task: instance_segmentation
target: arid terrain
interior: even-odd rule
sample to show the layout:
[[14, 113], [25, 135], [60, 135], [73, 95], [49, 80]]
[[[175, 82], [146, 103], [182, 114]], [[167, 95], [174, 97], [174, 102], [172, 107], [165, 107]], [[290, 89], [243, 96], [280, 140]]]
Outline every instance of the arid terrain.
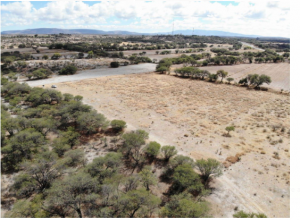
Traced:
[[[128, 123], [128, 129], [144, 129], [150, 133], [150, 139], [157, 141], [164, 145], [174, 145], [181, 154], [188, 155], [194, 159], [207, 158], [214, 158], [225, 164], [224, 175], [213, 183], [216, 189], [207, 199], [212, 203], [213, 217], [231, 217], [235, 210], [241, 210], [265, 213], [269, 217], [288, 217], [290, 212], [290, 178], [290, 139], [289, 135], [290, 119], [290, 96], [260, 91], [250, 90], [240, 87], [179, 78], [167, 75], [149, 73], [117, 76], [110, 76], [56, 84], [61, 92], [82, 95], [84, 102], [91, 105], [110, 119], [122, 119]], [[253, 65], [237, 65], [235, 71], [224, 70], [229, 71], [230, 77], [238, 78], [247, 73], [246, 66], [252, 68]], [[224, 136], [226, 127], [234, 124], [235, 130], [230, 133], [231, 137]], [[287, 68], [283, 62], [281, 67], [283, 73]], [[276, 85], [276, 71], [272, 79]], [[258, 64], [263, 67], [267, 68], [267, 64]], [[44, 87], [48, 88], [53, 84], [49, 84]], [[236, 66], [227, 66], [231, 68]]]

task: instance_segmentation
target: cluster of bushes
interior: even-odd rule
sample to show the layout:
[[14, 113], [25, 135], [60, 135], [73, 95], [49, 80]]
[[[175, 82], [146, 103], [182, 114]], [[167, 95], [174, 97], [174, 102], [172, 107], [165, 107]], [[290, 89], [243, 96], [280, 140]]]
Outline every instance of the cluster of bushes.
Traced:
[[72, 75], [76, 73], [77, 71], [77, 67], [73, 65], [67, 65], [67, 66], [63, 68], [58, 72], [60, 76], [61, 75]]
[[1, 62], [3, 62], [5, 64], [9, 65], [13, 63], [14, 61], [27, 60], [32, 60], [33, 58], [33, 56], [29, 53], [22, 53], [22, 55], [19, 51], [15, 51], [13, 52], [5, 52], [1, 53]]
[[53, 73], [48, 69], [41, 68], [36, 70], [35, 70], [31, 72], [26, 75], [29, 79], [42, 79], [47, 78]]
[[[123, 120], [114, 120], [110, 122], [112, 129], [118, 134], [119, 142], [109, 147], [107, 155], [94, 158], [92, 162], [87, 163], [84, 152], [78, 147], [80, 143], [80, 137], [94, 133], [100, 128], [105, 130], [109, 126], [109, 121], [102, 115], [95, 112], [90, 106], [82, 104], [82, 97], [69, 94], [62, 94], [58, 91], [40, 88], [32, 88], [25, 84], [10, 83], [2, 87], [1, 94], [9, 104], [8, 106], [2, 105], [1, 118], [2, 159], [1, 163], [3, 172], [17, 172], [10, 190], [17, 199], [10, 211], [6, 213], [6, 217], [159, 217], [208, 217], [209, 206], [202, 198], [210, 193], [209, 184], [212, 178], [222, 175], [222, 165], [214, 159], [192, 161], [189, 157], [178, 155], [174, 146], [161, 146], [156, 142], [148, 142], [148, 133], [142, 130], [138, 130], [127, 133], [119, 133], [127, 126]], [[162, 202], [161, 198], [153, 194], [152, 190], [160, 180], [171, 183], [166, 201]], [[153, 163], [163, 165], [163, 171], [159, 180], [152, 167]], [[50, 140], [48, 135], [51, 131], [59, 135], [55, 138]], [[16, 114], [18, 117], [11, 117], [11, 113]], [[20, 109], [23, 104], [29, 107]], [[130, 169], [131, 175], [127, 175]], [[199, 170], [199, 174], [194, 169]]]
[[211, 52], [219, 54], [218, 55], [218, 56], [223, 55], [239, 56], [241, 54], [238, 52], [232, 52], [224, 48], [211, 48], [211, 50], [210, 48]]
[[[229, 73], [223, 70], [218, 70], [216, 74], [212, 74], [208, 71], [206, 70], [202, 70], [198, 68], [194, 67], [183, 67], [181, 68], [175, 69], [175, 72], [176, 76], [187, 77], [194, 79], [199, 79], [203, 80], [207, 78], [210, 81], [218, 81], [216, 80], [220, 77], [221, 78], [221, 82], [223, 82], [223, 80], [228, 74]], [[234, 80], [232, 78], [228, 78], [227, 80], [229, 83]]]
[[254, 86], [256, 88], [260, 87], [263, 83], [269, 84], [273, 81], [271, 81], [271, 77], [263, 74], [262, 75], [254, 74], [249, 74], [248, 76], [240, 80], [239, 83], [240, 84], [248, 86]]
[[287, 57], [287, 54], [285, 54], [285, 56], [278, 55], [275, 51], [268, 49], [264, 50], [266, 51], [260, 52], [244, 52], [243, 55], [243, 59], [249, 61], [249, 63], [252, 63], [254, 61], [258, 63], [262, 63], [272, 62], [276, 63], [277, 62], [284, 62], [284, 57]]
[[152, 60], [148, 57], [142, 56], [138, 56], [137, 54], [133, 54], [128, 58], [132, 64], [145, 63], [152, 63]]
[[166, 51], [161, 51], [159, 54], [159, 51], [156, 51], [156, 54], [164, 55], [171, 54], [171, 50], [164, 50]]
[[[24, 159], [30, 159], [33, 153], [37, 151], [42, 145], [46, 144], [45, 138], [48, 132], [67, 129], [70, 126], [75, 124], [76, 131], [85, 134], [90, 134], [97, 131], [100, 127], [105, 128], [108, 122], [104, 116], [93, 111], [90, 106], [85, 105], [81, 103], [82, 97], [68, 94], [63, 95], [59, 92], [52, 89], [32, 88], [25, 84], [9, 82], [1, 88], [1, 92], [2, 96], [10, 105], [8, 109], [13, 113], [18, 115], [18, 118], [4, 117], [1, 123], [2, 127], [1, 139], [2, 137], [2, 170], [17, 170], [20, 162]], [[32, 108], [22, 109], [23, 103]], [[6, 139], [6, 130], [10, 134]], [[8, 114], [5, 110], [2, 114]]]
[[111, 62], [110, 65], [110, 67], [114, 68], [118, 68], [120, 64], [118, 63], [120, 62]]
[[206, 66], [210, 64], [219, 65], [221, 64], [226, 65], [232, 65], [240, 62], [243, 60], [239, 57], [231, 56], [216, 56], [211, 58], [210, 58], [203, 61], [202, 64], [204, 66]]

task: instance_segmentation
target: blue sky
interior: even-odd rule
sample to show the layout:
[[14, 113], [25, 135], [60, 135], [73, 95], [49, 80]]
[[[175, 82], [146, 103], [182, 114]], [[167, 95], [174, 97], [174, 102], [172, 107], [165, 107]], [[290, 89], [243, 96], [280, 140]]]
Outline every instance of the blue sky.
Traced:
[[170, 32], [172, 29], [174, 19], [174, 30], [196, 29], [225, 31], [244, 34], [255, 34], [265, 36], [276, 36], [289, 37], [289, 31], [290, 27], [289, 18], [289, 5], [284, 1], [277, 2], [260, 0], [248, 2], [244, 1], [240, 2], [226, 1], [163, 1], [121, 1], [115, 2], [101, 1], [63, 1], [57, 2], [47, 1], [15, 2], [11, 1], [7, 2], [1, 2], [1, 30], [15, 30], [35, 28], [84, 28], [104, 30], [123, 30], [141, 32]]

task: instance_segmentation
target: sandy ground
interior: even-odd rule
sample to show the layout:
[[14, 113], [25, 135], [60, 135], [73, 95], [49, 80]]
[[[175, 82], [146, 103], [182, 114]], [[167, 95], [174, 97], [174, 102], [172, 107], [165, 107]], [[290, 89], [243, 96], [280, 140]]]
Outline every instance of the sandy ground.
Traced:
[[114, 68], [104, 67], [99, 68], [90, 70], [78, 71], [78, 73], [74, 75], [62, 76], [55, 76], [51, 78], [42, 80], [25, 81], [31, 86], [39, 86], [47, 84], [56, 84], [62, 82], [66, 82], [75, 81], [92, 78], [107, 76], [119, 75], [128, 74], [136, 74], [155, 71], [156, 65], [151, 63], [145, 63], [145, 64], [122, 66], [118, 68]]
[[[215, 192], [207, 198], [212, 204], [213, 217], [232, 217], [234, 209], [264, 213], [269, 217], [289, 217], [290, 209], [290, 187], [289, 183], [290, 161], [289, 157], [290, 141], [289, 135], [290, 121], [290, 103], [289, 96], [260, 91], [251, 91], [239, 87], [178, 78], [172, 76], [150, 73], [146, 74], [113, 76], [62, 83], [58, 84], [58, 91], [84, 96], [84, 102], [91, 105], [110, 119], [121, 119], [126, 121], [131, 129], [144, 129], [150, 133], [150, 139], [158, 141], [163, 145], [169, 144], [176, 146], [180, 154], [188, 155], [196, 159], [213, 157], [223, 163], [228, 156], [233, 156], [239, 153], [241, 160], [224, 169], [224, 175], [214, 182]], [[231, 132], [231, 137], [224, 137], [225, 128], [230, 125], [235, 125], [235, 131]], [[279, 155], [276, 158], [274, 152]]]
[[[200, 69], [207, 70], [212, 73], [216, 73], [217, 71], [222, 69], [228, 72], [228, 76], [226, 78], [232, 77], [236, 83], [242, 78], [246, 77], [249, 74], [264, 74], [270, 76], [272, 81], [271, 85], [263, 84], [263, 87], [266, 87], [278, 90], [290, 91], [290, 63], [263, 63], [261, 64], [248, 64], [228, 65], [224, 65], [200, 67]], [[184, 66], [182, 65], [172, 65], [172, 72], [177, 68]], [[226, 79], [223, 80], [226, 82]]]

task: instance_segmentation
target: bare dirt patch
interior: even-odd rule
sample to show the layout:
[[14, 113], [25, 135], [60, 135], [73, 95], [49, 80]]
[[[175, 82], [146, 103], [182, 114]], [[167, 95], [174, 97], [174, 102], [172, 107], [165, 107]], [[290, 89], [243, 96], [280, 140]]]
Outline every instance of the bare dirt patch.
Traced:
[[[290, 101], [288, 96], [260, 91], [251, 91], [238, 87], [179, 78], [171, 76], [149, 73], [149, 74], [110, 76], [73, 82], [58, 83], [58, 88], [61, 92], [84, 96], [84, 102], [91, 105], [100, 112], [105, 114], [109, 119], [118, 119], [125, 120], [128, 124], [128, 129], [144, 129], [150, 133], [150, 139], [158, 141], [163, 145], [175, 145], [181, 154], [188, 155], [196, 159], [211, 157], [223, 162], [230, 156], [239, 155], [240, 159], [225, 169], [224, 175], [216, 180], [213, 185], [217, 189], [207, 199], [213, 203], [213, 217], [231, 217], [236, 207], [241, 210], [265, 213], [269, 217], [289, 217], [290, 188], [289, 183], [290, 162], [289, 157], [290, 140], [289, 136], [290, 120]], [[230, 133], [231, 137], [224, 136], [226, 126], [235, 126], [235, 131]], [[276, 151], [280, 159], [273, 158]]]

